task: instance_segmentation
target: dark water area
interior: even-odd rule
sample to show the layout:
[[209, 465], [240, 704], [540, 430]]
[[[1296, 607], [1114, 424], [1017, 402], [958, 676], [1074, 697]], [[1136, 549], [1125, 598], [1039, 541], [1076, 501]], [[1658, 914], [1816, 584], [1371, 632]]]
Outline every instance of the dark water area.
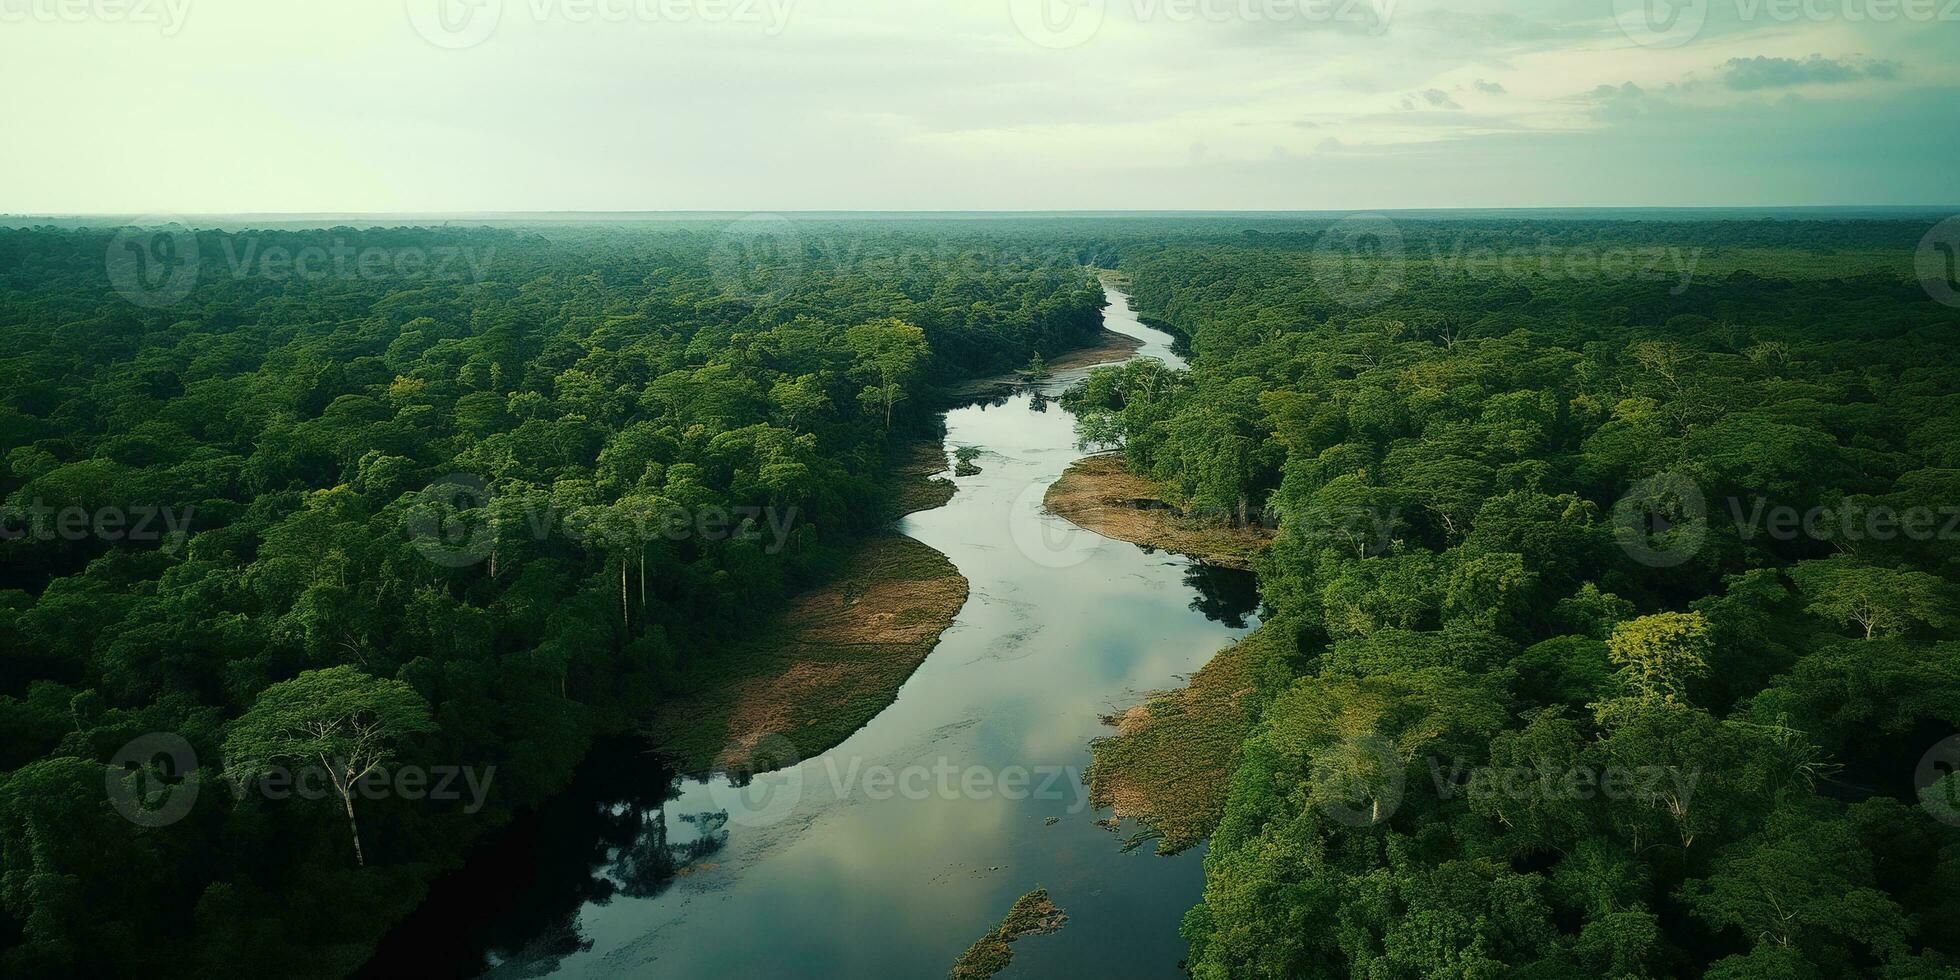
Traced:
[[[1053, 399], [1085, 373], [1072, 370], [947, 412], [945, 448], [976, 447], [980, 472], [954, 478], [960, 490], [948, 506], [907, 517], [900, 530], [947, 554], [972, 584], [968, 604], [891, 706], [842, 744], [804, 760], [743, 783], [673, 773], [645, 743], [627, 738], [596, 749], [570, 788], [443, 880], [418, 914], [391, 935], [369, 970], [375, 976], [939, 976], [1025, 892], [1043, 886], [1070, 917], [1061, 932], [1021, 940], [1005, 976], [1178, 977], [1186, 950], [1176, 926], [1202, 890], [1201, 848], [1167, 859], [1097, 824], [1081, 780], [1091, 740], [1110, 733], [1102, 718], [1182, 679], [1258, 623], [1259, 599], [1252, 575], [1100, 537], [1044, 512], [1044, 490], [1078, 457], [1071, 416]], [[1139, 323], [1114, 290], [1106, 324], [1146, 342], [1139, 354], [1182, 366], [1168, 335]]]

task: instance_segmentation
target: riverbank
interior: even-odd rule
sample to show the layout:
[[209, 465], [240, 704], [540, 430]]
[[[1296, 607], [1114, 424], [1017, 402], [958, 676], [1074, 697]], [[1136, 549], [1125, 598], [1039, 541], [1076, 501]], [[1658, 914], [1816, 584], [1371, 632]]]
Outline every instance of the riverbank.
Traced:
[[894, 521], [907, 515], [944, 506], [953, 498], [957, 488], [952, 481], [941, 476], [947, 469], [946, 449], [939, 439], [921, 439], [912, 442], [895, 452], [890, 473], [894, 486], [892, 494], [893, 510], [888, 516]]
[[[1186, 687], [1157, 693], [1123, 713], [1105, 718], [1116, 733], [1092, 742], [1092, 763], [1087, 773], [1092, 806], [1111, 809], [1115, 820], [1133, 819], [1158, 835], [1157, 852], [1172, 855], [1203, 841], [1219, 820], [1240, 749], [1266, 699], [1258, 681], [1282, 649], [1270, 624], [1219, 653], [1191, 677]], [[1119, 454], [1105, 454], [1076, 461], [1046, 493], [1047, 509], [1092, 532], [1141, 545], [1179, 552], [1211, 564], [1246, 569], [1271, 536], [1263, 529], [1228, 527], [1178, 515], [1156, 483], [1127, 471]]]
[[[698, 676], [687, 676], [679, 693], [656, 704], [646, 735], [684, 771], [745, 773], [780, 767], [788, 757], [809, 758], [836, 746], [894, 700], [899, 689], [933, 649], [969, 596], [969, 583], [945, 555], [909, 537], [890, 535], [867, 540], [853, 555], [840, 578], [798, 597], [748, 640], [717, 654]], [[892, 467], [894, 519], [948, 504], [956, 485], [941, 476], [948, 464], [941, 442], [922, 439], [895, 450]], [[1057, 371], [1128, 359], [1143, 345], [1138, 338], [1104, 329], [1098, 343], [1068, 352], [1050, 365]]]
[[1094, 533], [1136, 544], [1186, 554], [1201, 561], [1230, 568], [1250, 569], [1253, 557], [1268, 544], [1271, 534], [1262, 528], [1234, 528], [1181, 515], [1167, 500], [1164, 489], [1149, 479], [1128, 472], [1119, 453], [1087, 457], [1072, 464], [1047, 491], [1043, 500], [1048, 510]]
[[647, 736], [684, 771], [749, 773], [808, 758], [837, 745], [893, 702], [899, 689], [932, 650], [968, 597], [968, 583], [945, 555], [909, 537], [894, 535], [867, 540], [853, 555], [846, 572], [824, 586], [796, 597], [748, 640], [716, 654], [688, 677], [682, 693], [657, 704]]
[[1092, 807], [1112, 809], [1114, 820], [1133, 819], [1157, 835], [1157, 853], [1173, 855], [1205, 840], [1219, 822], [1242, 746], [1272, 693], [1272, 678], [1287, 676], [1279, 668], [1290, 651], [1286, 633], [1277, 623], [1269, 623], [1218, 654], [1191, 677], [1187, 687], [1161, 692], [1123, 713], [1105, 718], [1116, 734], [1091, 742], [1093, 761], [1086, 774]]
[[[982, 397], [952, 405], [934, 434], [893, 446], [884, 471], [896, 483], [870, 524], [889, 528], [865, 556], [831, 573], [856, 582], [741, 615], [752, 643], [682, 653], [679, 690], [658, 709], [651, 755], [644, 735], [622, 743], [623, 759], [658, 769], [643, 774], [613, 757], [595, 759], [547, 835], [554, 847], [518, 845], [494, 876], [520, 897], [486, 909], [482, 879], [455, 890], [460, 926], [431, 915], [437, 932], [460, 937], [439, 963], [501, 964], [504, 972], [603, 974], [646, 972], [851, 977], [875, 966], [902, 976], [944, 975], [954, 955], [994, 928], [1017, 896], [1042, 883], [1073, 918], [1058, 937], [1013, 944], [1011, 975], [1118, 974], [1174, 980], [1186, 949], [1176, 925], [1203, 888], [1197, 861], [1140, 861], [1122, 853], [1094, 821], [1081, 780], [1110, 704], [1179, 683], [1216, 649], [1244, 633], [1252, 610], [1243, 575], [1116, 547], [1089, 548], [1078, 563], [1059, 567], [1025, 544], [1054, 529], [1029, 487], [1047, 488], [1078, 457], [1071, 416], [1053, 404], [1080, 369], [1036, 383], [994, 383]], [[1181, 365], [1167, 336], [1137, 325], [1122, 294], [1112, 292], [1104, 321], [1143, 340], [1138, 354]], [[985, 446], [980, 472], [945, 481], [951, 447]], [[957, 792], [915, 792], [911, 775], [950, 767], [961, 777]], [[426, 937], [407, 936], [404, 947], [427, 950]], [[665, 767], [678, 754], [694, 773]], [[999, 785], [965, 781], [991, 774]]]
[[1064, 353], [1047, 364], [1048, 371], [1053, 372], [1117, 363], [1129, 359], [1144, 345], [1138, 338], [1104, 329], [1093, 344]]

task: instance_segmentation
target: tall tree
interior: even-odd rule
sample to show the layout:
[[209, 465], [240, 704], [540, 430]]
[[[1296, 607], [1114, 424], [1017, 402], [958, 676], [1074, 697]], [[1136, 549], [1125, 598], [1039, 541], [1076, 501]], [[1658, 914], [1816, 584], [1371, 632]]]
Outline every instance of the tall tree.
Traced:
[[257, 780], [286, 765], [319, 765], [326, 773], [345, 810], [358, 864], [366, 865], [353, 800], [358, 785], [393, 759], [400, 742], [410, 735], [434, 730], [428, 704], [402, 681], [373, 678], [348, 665], [305, 672], [266, 689], [248, 712], [233, 725], [224, 743], [226, 777], [238, 784]]

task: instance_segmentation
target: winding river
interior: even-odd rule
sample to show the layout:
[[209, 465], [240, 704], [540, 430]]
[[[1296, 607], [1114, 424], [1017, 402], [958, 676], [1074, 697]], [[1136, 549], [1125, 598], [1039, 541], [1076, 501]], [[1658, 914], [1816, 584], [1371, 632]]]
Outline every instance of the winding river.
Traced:
[[[1099, 719], [1181, 679], [1257, 623], [1251, 578], [1094, 535], [1043, 511], [1043, 491], [1078, 457], [1071, 416], [1052, 399], [1086, 373], [1076, 369], [946, 413], [947, 448], [978, 446], [980, 473], [954, 478], [959, 490], [949, 505], [906, 518], [901, 530], [949, 556], [971, 583], [971, 597], [939, 644], [884, 712], [835, 749], [737, 787], [722, 779], [679, 778], [628, 745], [602, 749], [584, 766], [575, 786], [438, 889], [425, 910], [386, 943], [373, 971], [415, 968], [426, 975], [729, 977], [941, 977], [966, 947], [997, 923], [1018, 895], [1042, 885], [1070, 917], [1061, 932], [1022, 939], [1004, 976], [1177, 977], [1185, 948], [1176, 926], [1202, 890], [1201, 848], [1167, 859], [1098, 824], [1081, 779], [1091, 740], [1110, 731]], [[1139, 323], [1122, 292], [1110, 289], [1106, 326], [1144, 341], [1138, 354], [1182, 366], [1167, 334]]]

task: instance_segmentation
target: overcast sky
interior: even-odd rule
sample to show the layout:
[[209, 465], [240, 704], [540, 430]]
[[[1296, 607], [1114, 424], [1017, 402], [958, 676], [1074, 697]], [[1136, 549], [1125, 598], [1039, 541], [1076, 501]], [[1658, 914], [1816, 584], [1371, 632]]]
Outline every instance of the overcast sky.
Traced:
[[1960, 204], [1960, 0], [1701, 0], [1647, 12], [1624, 0], [681, 0], [0, 0], [0, 213], [335, 211], [945, 209], [1314, 209], [1598, 205]]

